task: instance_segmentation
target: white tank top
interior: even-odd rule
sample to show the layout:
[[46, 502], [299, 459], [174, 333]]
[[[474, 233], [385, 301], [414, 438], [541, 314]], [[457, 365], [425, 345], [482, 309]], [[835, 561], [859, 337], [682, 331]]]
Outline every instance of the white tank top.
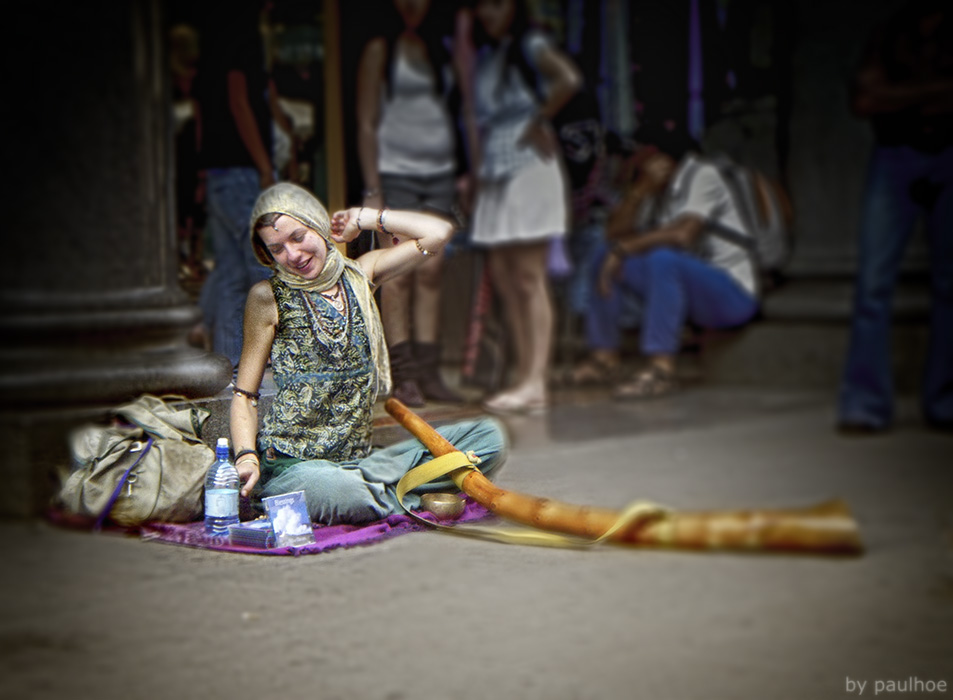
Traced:
[[386, 87], [382, 88], [382, 108], [378, 134], [378, 167], [381, 174], [396, 175], [432, 176], [452, 173], [455, 167], [453, 126], [449, 113], [444, 103], [436, 93], [432, 74], [411, 65], [397, 48], [390, 96], [388, 99]]

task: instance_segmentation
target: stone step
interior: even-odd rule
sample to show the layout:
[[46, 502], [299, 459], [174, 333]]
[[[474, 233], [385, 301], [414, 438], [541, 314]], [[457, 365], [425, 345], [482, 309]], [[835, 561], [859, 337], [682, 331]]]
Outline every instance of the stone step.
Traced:
[[[701, 370], [708, 381], [719, 383], [759, 384], [765, 386], [809, 388], [836, 391], [847, 349], [852, 308], [853, 286], [851, 280], [835, 278], [795, 280], [768, 295], [764, 302], [762, 318], [740, 331], [704, 334], [700, 356]], [[916, 278], [898, 284], [894, 300], [891, 352], [896, 388], [902, 392], [916, 392], [919, 386], [928, 339], [929, 295], [923, 280]]]

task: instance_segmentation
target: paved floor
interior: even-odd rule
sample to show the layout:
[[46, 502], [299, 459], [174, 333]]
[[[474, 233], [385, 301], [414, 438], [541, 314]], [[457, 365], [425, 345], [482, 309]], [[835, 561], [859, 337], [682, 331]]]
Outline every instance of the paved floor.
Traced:
[[548, 417], [509, 420], [514, 448], [498, 482], [505, 487], [577, 503], [617, 507], [644, 497], [681, 509], [797, 506], [839, 495], [850, 504], [861, 526], [867, 553], [854, 558], [648, 551], [614, 547], [577, 551], [502, 545], [429, 533], [412, 534], [369, 547], [300, 558], [233, 555], [188, 549], [122, 537], [60, 531], [40, 522], [0, 524], [5, 551], [0, 590], [0, 698], [311, 698], [371, 699], [650, 698], [656, 699], [771, 698], [796, 700], [857, 697], [953, 697], [953, 438], [923, 430], [907, 405], [894, 432], [879, 437], [845, 438], [832, 432], [832, 401], [827, 395], [693, 387], [680, 395], [643, 404], [614, 404], [598, 392], [563, 397]]

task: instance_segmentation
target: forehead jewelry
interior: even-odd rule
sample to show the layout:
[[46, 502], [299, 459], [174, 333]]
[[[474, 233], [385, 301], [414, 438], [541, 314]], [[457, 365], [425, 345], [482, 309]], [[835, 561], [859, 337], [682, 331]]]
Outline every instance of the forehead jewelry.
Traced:
[[279, 230], [277, 226], [276, 222], [273, 222], [272, 226], [275, 231], [278, 232]]

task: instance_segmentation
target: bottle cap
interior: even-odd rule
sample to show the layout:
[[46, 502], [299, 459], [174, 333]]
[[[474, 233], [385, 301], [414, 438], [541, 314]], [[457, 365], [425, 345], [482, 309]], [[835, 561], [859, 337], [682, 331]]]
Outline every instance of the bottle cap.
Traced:
[[229, 445], [229, 441], [228, 438], [223, 437], [219, 437], [217, 442], [217, 446], [220, 447], [226, 447], [226, 449]]

